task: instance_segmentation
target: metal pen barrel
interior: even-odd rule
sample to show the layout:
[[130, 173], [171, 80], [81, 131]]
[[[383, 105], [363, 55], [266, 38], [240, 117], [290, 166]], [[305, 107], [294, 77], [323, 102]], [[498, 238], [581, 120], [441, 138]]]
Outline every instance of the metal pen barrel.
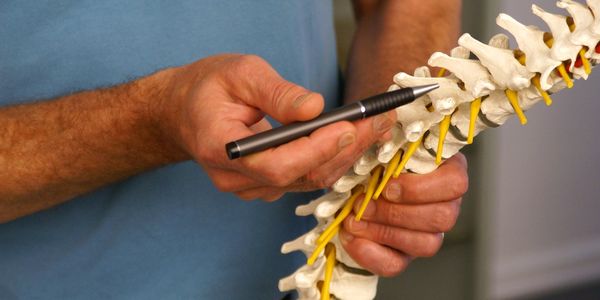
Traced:
[[283, 144], [304, 136], [308, 135], [317, 129], [330, 124], [343, 120], [352, 121], [362, 119], [364, 110], [359, 103], [352, 103], [352, 104], [341, 107], [325, 113], [316, 118], [309, 121], [298, 122], [276, 128], [233, 142], [226, 144], [227, 153], [230, 159], [233, 159]]

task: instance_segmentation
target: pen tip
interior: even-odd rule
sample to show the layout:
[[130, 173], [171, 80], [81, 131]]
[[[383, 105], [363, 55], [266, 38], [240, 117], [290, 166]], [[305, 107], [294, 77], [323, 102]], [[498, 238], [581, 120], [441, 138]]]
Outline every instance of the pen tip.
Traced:
[[416, 99], [440, 87], [439, 84], [436, 83], [436, 84], [425, 85], [421, 86], [412, 87], [413, 93]]

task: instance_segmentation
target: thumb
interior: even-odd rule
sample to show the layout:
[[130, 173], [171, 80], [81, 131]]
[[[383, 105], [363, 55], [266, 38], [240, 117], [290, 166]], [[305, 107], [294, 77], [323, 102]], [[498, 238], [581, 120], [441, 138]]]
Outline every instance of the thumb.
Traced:
[[242, 101], [249, 105], [257, 108], [273, 118], [282, 124], [313, 119], [319, 115], [323, 109], [324, 105], [324, 101], [322, 96], [284, 79], [264, 60], [255, 56], [244, 56], [241, 68], [249, 70], [245, 72], [237, 72], [238, 75], [243, 74], [236, 82], [240, 85], [237, 91], [242, 93], [240, 97]]

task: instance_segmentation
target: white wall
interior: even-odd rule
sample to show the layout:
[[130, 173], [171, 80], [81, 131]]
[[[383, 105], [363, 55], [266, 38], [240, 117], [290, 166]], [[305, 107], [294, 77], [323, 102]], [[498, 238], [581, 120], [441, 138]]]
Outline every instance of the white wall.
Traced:
[[[483, 174], [492, 181], [484, 187], [482, 211], [483, 222], [481, 234], [482, 264], [483, 291], [479, 295], [484, 298], [503, 299], [548, 292], [553, 290], [600, 279], [600, 117], [600, 74], [593, 74], [587, 82], [577, 81], [573, 89], [563, 91], [553, 97], [555, 104], [548, 108], [541, 103], [526, 113], [530, 123], [524, 127], [514, 118], [484, 138], [487, 143], [483, 152], [488, 161], [484, 166]], [[501, 0], [500, 9], [525, 24], [535, 24], [543, 28], [548, 28], [531, 13], [531, 2], [520, 0]], [[554, 8], [555, 1], [536, 1], [538, 5], [556, 12], [567, 13]], [[503, 32], [497, 26], [495, 32]]]

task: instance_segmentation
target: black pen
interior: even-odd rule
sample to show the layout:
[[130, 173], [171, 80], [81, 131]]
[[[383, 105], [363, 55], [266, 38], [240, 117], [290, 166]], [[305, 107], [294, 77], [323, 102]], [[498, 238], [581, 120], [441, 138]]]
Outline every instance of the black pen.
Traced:
[[365, 118], [379, 114], [409, 103], [433, 90], [439, 88], [438, 84], [427, 85], [400, 89], [373, 96], [369, 98], [343, 106], [322, 114], [316, 118], [308, 121], [298, 122], [293, 123], [266, 131], [255, 135], [231, 142], [226, 145], [226, 151], [229, 159], [234, 159], [264, 150], [273, 147], [278, 146], [304, 136], [308, 135], [317, 129], [338, 121], [353, 121]]

